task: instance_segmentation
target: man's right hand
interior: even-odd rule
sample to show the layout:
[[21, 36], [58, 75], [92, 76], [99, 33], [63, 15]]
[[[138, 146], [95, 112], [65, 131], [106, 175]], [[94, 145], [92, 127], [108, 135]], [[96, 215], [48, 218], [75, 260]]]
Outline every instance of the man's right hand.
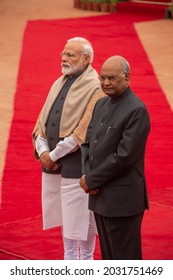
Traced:
[[42, 153], [40, 157], [40, 161], [44, 168], [48, 170], [52, 170], [56, 171], [56, 170], [60, 169], [61, 165], [52, 161], [49, 155], [49, 151], [46, 151]]

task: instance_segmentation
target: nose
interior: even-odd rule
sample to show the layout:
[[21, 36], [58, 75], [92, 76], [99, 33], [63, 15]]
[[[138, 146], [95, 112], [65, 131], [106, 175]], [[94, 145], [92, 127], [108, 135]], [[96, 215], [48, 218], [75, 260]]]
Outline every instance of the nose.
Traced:
[[103, 83], [105, 84], [103, 85], [109, 85], [110, 83], [109, 77], [108, 79], [107, 77], [105, 78]]
[[67, 60], [68, 60], [66, 55], [64, 53], [64, 56], [63, 54], [61, 58], [62, 62], [67, 62]]

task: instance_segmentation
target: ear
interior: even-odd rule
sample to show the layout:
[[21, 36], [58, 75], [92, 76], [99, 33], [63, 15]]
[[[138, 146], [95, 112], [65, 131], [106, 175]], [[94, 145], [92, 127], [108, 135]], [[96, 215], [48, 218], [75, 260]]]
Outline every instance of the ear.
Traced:
[[88, 54], [84, 54], [83, 57], [84, 65], [85, 65], [89, 64], [90, 56]]
[[129, 81], [130, 79], [130, 73], [126, 73], [125, 76], [126, 81]]

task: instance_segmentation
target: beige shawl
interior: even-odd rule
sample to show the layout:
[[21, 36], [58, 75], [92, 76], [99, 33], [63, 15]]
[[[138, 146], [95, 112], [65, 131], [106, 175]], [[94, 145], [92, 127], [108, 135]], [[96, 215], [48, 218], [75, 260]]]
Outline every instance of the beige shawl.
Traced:
[[[100, 84], [96, 70], [95, 71], [90, 64], [87, 69], [78, 77], [72, 85], [65, 100], [62, 112], [60, 124], [60, 137], [65, 137], [72, 134], [74, 138], [75, 138], [79, 145], [84, 141], [87, 127], [92, 114], [92, 110], [97, 100], [105, 95], [100, 88]], [[46, 122], [49, 115], [50, 110], [54, 102], [67, 79], [66, 76], [62, 76], [57, 80], [56, 80], [51, 88], [45, 103], [41, 111], [33, 131], [33, 141], [39, 134], [46, 138], [45, 134], [46, 126]]]

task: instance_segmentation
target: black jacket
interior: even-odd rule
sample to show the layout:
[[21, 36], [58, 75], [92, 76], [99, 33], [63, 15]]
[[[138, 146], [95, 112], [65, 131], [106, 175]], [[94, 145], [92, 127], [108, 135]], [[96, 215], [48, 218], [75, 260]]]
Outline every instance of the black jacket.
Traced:
[[89, 209], [103, 216], [114, 217], [129, 216], [138, 214], [148, 207], [148, 200], [144, 170], [144, 160], [146, 143], [150, 128], [150, 122], [148, 113], [146, 108], [142, 101], [132, 92], [128, 87], [125, 92], [114, 100], [106, 96], [98, 101], [93, 112], [93, 116], [89, 126], [86, 138], [86, 143], [82, 145], [82, 164], [83, 174], [86, 174], [86, 181], [90, 190], [100, 187], [100, 193], [96, 195], [90, 195], [89, 202]]

